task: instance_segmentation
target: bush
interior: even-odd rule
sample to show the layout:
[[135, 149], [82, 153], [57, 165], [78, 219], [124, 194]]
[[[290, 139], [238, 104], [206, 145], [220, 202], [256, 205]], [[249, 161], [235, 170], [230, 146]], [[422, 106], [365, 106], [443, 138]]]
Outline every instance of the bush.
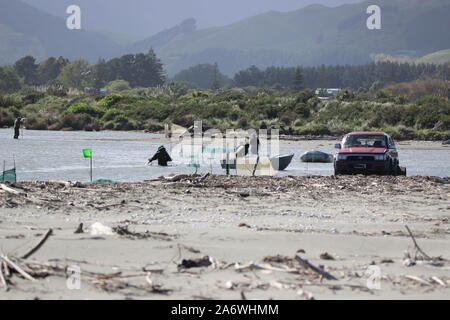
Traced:
[[121, 110], [113, 108], [114, 109], [110, 109], [102, 116], [101, 120], [107, 122], [113, 120], [115, 120], [116, 117], [121, 116], [125, 116], [125, 112]]
[[247, 118], [243, 117], [239, 119], [237, 123], [237, 127], [240, 129], [248, 129], [249, 125]]
[[13, 113], [12, 112], [8, 110], [4, 110], [0, 109], [0, 127], [10, 127], [14, 125], [15, 118]]
[[146, 131], [151, 132], [159, 132], [163, 130], [164, 130], [164, 126], [157, 122], [153, 120], [149, 120], [145, 123], [144, 127]]
[[131, 89], [130, 85], [127, 81], [123, 80], [117, 80], [109, 82], [106, 86], [106, 89], [110, 92], [111, 92], [115, 93], [124, 91], [129, 90]]
[[85, 103], [79, 103], [69, 107], [64, 113], [65, 115], [76, 114], [85, 114], [94, 117], [101, 117], [105, 114], [104, 110], [97, 106], [90, 106]]
[[50, 86], [52, 87], [48, 87], [46, 91], [48, 95], [50, 95], [60, 97], [66, 97], [68, 94], [68, 90], [62, 87], [63, 86], [59, 87]]
[[34, 104], [38, 102], [39, 100], [44, 98], [45, 97], [45, 93], [43, 92], [36, 91], [32, 89], [24, 89], [20, 92], [22, 95], [22, 97], [23, 105]]
[[80, 130], [84, 130], [86, 127], [91, 126], [94, 122], [94, 120], [90, 115], [86, 114], [67, 114], [62, 117], [62, 118], [60, 122], [60, 127], [64, 129]]
[[46, 120], [43, 118], [39, 116], [32, 116], [28, 118], [27, 119], [26, 124], [26, 128], [32, 130], [46, 130], [48, 129], [48, 125]]
[[7, 110], [13, 114], [14, 118], [21, 117], [22, 117], [22, 113], [21, 112], [17, 107], [13, 106], [12, 106], [7, 109]]
[[296, 132], [300, 135], [320, 136], [326, 135], [330, 135], [331, 133], [330, 129], [325, 125], [319, 124], [311, 124], [311, 123], [304, 126], [302, 127]]
[[194, 125], [194, 123], [197, 119], [198, 118], [193, 115], [187, 115], [183, 116], [180, 116], [173, 119], [173, 123], [174, 123], [183, 127], [188, 128], [193, 125]]

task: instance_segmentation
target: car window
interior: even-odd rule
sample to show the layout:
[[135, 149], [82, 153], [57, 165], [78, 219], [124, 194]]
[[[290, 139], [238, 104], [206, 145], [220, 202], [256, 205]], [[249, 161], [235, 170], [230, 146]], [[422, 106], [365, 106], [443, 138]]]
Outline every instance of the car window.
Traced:
[[365, 147], [386, 148], [387, 146], [387, 139], [385, 136], [377, 135], [349, 135], [343, 140], [344, 147]]

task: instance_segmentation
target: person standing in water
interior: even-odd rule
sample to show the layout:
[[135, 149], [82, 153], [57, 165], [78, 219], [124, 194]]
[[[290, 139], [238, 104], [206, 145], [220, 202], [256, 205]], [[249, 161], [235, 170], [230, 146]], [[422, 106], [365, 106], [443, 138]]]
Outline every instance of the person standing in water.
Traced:
[[24, 120], [20, 117], [17, 117], [14, 123], [14, 139], [18, 139], [20, 135], [20, 128], [23, 121]]
[[150, 159], [149, 160], [149, 164], [156, 160], [158, 160], [158, 165], [161, 166], [167, 166], [169, 161], [170, 163], [172, 160], [170, 156], [164, 146], [160, 146], [154, 156]]

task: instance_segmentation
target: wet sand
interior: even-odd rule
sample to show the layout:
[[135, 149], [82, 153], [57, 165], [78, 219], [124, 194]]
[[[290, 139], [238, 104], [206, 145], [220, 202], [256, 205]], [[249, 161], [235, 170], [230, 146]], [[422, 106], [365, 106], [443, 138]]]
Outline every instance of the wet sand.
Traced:
[[[450, 295], [450, 262], [444, 259], [450, 259], [450, 179], [426, 177], [285, 177], [281, 178], [208, 176], [179, 176], [173, 181], [164, 179], [139, 183], [70, 184], [57, 182], [8, 184], [17, 194], [0, 189], [0, 239], [2, 253], [13, 259], [22, 256], [37, 244], [50, 227], [54, 233], [35, 254], [27, 259], [14, 260], [37, 281], [27, 280], [15, 273], [8, 277], [8, 291], [4, 292], [0, 286], [0, 299], [310, 299], [448, 299]], [[71, 290], [67, 287], [66, 266], [81, 267], [81, 290]], [[295, 259], [296, 255], [327, 272], [338, 280], [329, 280], [310, 269], [306, 269]], [[88, 227], [97, 221], [114, 229], [111, 235], [92, 235]], [[419, 246], [426, 256], [416, 250], [405, 225], [409, 226]], [[80, 223], [84, 223], [84, 233], [74, 233]], [[203, 267], [191, 267], [194, 262], [203, 262]]]

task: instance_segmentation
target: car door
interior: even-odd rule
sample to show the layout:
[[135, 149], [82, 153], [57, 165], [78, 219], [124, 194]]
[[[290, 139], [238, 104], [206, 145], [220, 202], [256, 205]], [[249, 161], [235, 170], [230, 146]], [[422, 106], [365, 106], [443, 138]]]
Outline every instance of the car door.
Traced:
[[388, 143], [388, 154], [391, 159], [392, 159], [394, 164], [398, 164], [398, 153], [395, 142], [390, 136], [387, 137]]

